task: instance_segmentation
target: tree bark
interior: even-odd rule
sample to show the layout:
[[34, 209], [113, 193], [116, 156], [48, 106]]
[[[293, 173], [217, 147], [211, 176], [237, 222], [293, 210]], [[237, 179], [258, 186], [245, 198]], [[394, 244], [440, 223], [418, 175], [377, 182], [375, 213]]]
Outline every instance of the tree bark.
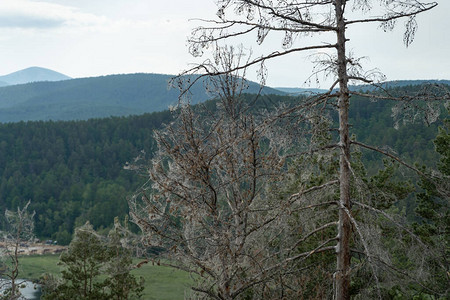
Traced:
[[335, 275], [335, 299], [339, 300], [350, 299], [349, 289], [350, 285], [350, 242], [351, 228], [350, 220], [344, 208], [345, 207], [350, 211], [350, 170], [349, 166], [350, 158], [350, 145], [348, 120], [349, 102], [348, 77], [347, 70], [345, 26], [344, 9], [346, 0], [337, 0], [335, 3], [335, 8], [337, 27], [337, 59], [339, 90], [339, 135], [340, 157], [340, 168], [339, 172], [340, 184], [340, 204], [338, 228], [338, 242], [336, 250], [337, 254], [337, 269]]

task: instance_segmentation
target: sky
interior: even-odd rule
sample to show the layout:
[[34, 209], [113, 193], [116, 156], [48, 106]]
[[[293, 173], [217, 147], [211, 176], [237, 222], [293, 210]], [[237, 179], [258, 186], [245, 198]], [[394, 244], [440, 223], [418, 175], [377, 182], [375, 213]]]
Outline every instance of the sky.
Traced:
[[[215, 0], [9, 0], [0, 0], [0, 76], [32, 66], [48, 68], [75, 78], [140, 72], [149, 73], [177, 74], [188, 68], [190, 64], [200, 62], [188, 53], [187, 40], [192, 28], [202, 24], [192, 19], [213, 19], [216, 15]], [[438, 0], [438, 8], [417, 17], [419, 26], [414, 43], [407, 48], [403, 45], [402, 26], [398, 26], [394, 31], [385, 33], [375, 25], [360, 26], [348, 32], [350, 50], [358, 56], [366, 57], [363, 62], [366, 69], [378, 68], [389, 80], [414, 79], [450, 79], [450, 17], [450, 0]], [[313, 69], [310, 54], [298, 54], [267, 63], [268, 71], [267, 85], [274, 87], [318, 87], [326, 88], [328, 83], [326, 79], [318, 86], [313, 81], [312, 86], [305, 84]], [[251, 47], [255, 55], [268, 49], [280, 48], [281, 40], [276, 36], [272, 36], [260, 46], [248, 39], [240, 41], [247, 48]], [[257, 80], [256, 70], [248, 70], [247, 77], [252, 80]], [[327, 36], [320, 36], [318, 41], [325, 40]]]

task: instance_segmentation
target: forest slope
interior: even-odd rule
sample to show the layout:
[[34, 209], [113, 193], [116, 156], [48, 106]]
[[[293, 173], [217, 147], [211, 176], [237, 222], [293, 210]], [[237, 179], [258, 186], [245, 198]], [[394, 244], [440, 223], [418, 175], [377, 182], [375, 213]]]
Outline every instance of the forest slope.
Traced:
[[[40, 121], [0, 124], [0, 210], [15, 208], [19, 205], [23, 206], [29, 200], [33, 201], [31, 208], [36, 211], [36, 233], [39, 237], [52, 238], [64, 244], [69, 242], [74, 228], [83, 224], [88, 220], [98, 229], [110, 226], [115, 216], [123, 216], [128, 213], [127, 198], [146, 180], [135, 172], [123, 169], [126, 162], [131, 161], [145, 150], [147, 158], [151, 156], [155, 148], [153, 136], [154, 130], [171, 121], [172, 115], [169, 111], [162, 112], [126, 117], [113, 117], [83, 121]], [[432, 141], [436, 137], [438, 122], [427, 127], [422, 124], [410, 124], [394, 129], [391, 113], [392, 104], [387, 102], [360, 102], [356, 96], [351, 106], [351, 115], [352, 133], [356, 135], [359, 141], [370, 144], [392, 147], [409, 162], [431, 165], [437, 160]], [[275, 104], [283, 102], [291, 103], [302, 99], [285, 96], [268, 95], [259, 98], [259, 105], [270, 109]], [[370, 170], [380, 166], [379, 157], [366, 155], [363, 159]], [[208, 102], [213, 107], [215, 102]]]

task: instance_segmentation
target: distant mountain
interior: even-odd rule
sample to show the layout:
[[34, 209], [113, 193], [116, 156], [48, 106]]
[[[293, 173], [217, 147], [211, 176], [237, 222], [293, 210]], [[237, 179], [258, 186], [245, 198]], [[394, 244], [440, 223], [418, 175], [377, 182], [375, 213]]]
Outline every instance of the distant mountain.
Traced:
[[[114, 116], [138, 115], [149, 112], [162, 111], [177, 103], [179, 94], [178, 89], [168, 89], [168, 83], [173, 75], [147, 74], [137, 74], [115, 75], [67, 80], [54, 82], [37, 82], [19, 85], [0, 87], [0, 122], [13, 122], [33, 120], [82, 120]], [[198, 81], [191, 90], [192, 95], [191, 102], [195, 104], [214, 97], [208, 93], [202, 81]], [[258, 93], [260, 85], [250, 81], [246, 93]], [[285, 93], [269, 88], [263, 88], [262, 94], [283, 94]]]
[[9, 75], [0, 76], [0, 86], [9, 85], [23, 84], [33, 82], [50, 81], [54, 81], [67, 80], [72, 78], [65, 75], [49, 69], [38, 67], [31, 67], [19, 71], [8, 74]]

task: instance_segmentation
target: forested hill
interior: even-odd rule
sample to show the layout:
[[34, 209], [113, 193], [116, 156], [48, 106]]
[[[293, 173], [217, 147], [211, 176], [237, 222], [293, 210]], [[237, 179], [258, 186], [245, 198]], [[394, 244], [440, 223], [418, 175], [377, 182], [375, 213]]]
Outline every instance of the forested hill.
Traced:
[[[172, 115], [167, 111], [136, 116], [122, 117], [113, 117], [83, 121], [35, 121], [0, 124], [0, 211], [14, 208], [31, 200], [31, 208], [36, 211], [35, 230], [38, 237], [55, 239], [64, 244], [69, 242], [74, 228], [83, 224], [88, 220], [98, 229], [110, 226], [115, 216], [125, 216], [128, 212], [127, 198], [146, 180], [133, 172], [123, 168], [127, 161], [131, 161], [145, 150], [149, 157], [155, 149], [153, 130], [161, 127], [161, 124], [170, 122]], [[422, 124], [410, 124], [394, 130], [390, 103], [359, 101], [356, 97], [351, 105], [351, 115], [352, 133], [356, 134], [360, 141], [373, 145], [390, 146], [409, 161], [429, 164], [436, 160], [432, 141], [437, 133], [437, 124], [427, 127]], [[292, 97], [271, 95], [261, 97], [259, 101], [269, 106], [274, 103], [299, 101]], [[366, 161], [369, 168], [376, 164], [373, 156], [367, 156]]]
[[[165, 110], [171, 105], [176, 104], [178, 100], [179, 92], [176, 88], [169, 89], [167, 84], [174, 75], [148, 74], [127, 74], [125, 75], [115, 75], [67, 80], [54, 82], [36, 82], [20, 85], [0, 87], [0, 122], [13, 122], [33, 120], [86, 120], [92, 118], [98, 118], [114, 116], [125, 116]], [[202, 102], [212, 97], [207, 93], [203, 84], [200, 82], [192, 87], [192, 99], [196, 102]], [[260, 85], [249, 81], [248, 93], [257, 93]], [[263, 88], [263, 94], [284, 93], [270, 88]]]

